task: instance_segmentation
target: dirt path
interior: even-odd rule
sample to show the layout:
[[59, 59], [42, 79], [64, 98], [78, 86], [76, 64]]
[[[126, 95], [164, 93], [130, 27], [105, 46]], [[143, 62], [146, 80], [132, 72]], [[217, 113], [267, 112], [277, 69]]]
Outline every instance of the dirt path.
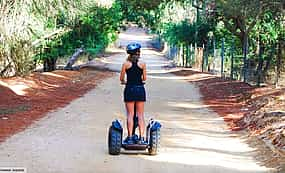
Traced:
[[[233, 173], [246, 172], [250, 173], [277, 172], [273, 169], [267, 168], [258, 158], [266, 153], [259, 152], [251, 141], [243, 134], [229, 131], [222, 118], [202, 104], [198, 88], [163, 70], [162, 66], [170, 64], [161, 55], [149, 49], [143, 49], [143, 60], [147, 62], [148, 68], [147, 94], [146, 113], [146, 119], [153, 117], [159, 120], [163, 125], [162, 132], [162, 144], [161, 153], [156, 156], [149, 156], [141, 152], [141, 154], [125, 151], [119, 156], [109, 156], [107, 148], [107, 130], [112, 120], [116, 118], [122, 119], [125, 125], [124, 106], [122, 100], [122, 94], [123, 86], [119, 86], [118, 74], [104, 81], [95, 89], [63, 108], [50, 113], [45, 117], [24, 131], [13, 136], [0, 145], [0, 166], [26, 167], [29, 173], [89, 173], [96, 172], [101, 173], [161, 172], [226, 173]], [[141, 41], [146, 47], [149, 37], [141, 31], [133, 29], [121, 35], [119, 44], [124, 45], [132, 39]], [[103, 60], [106, 66], [114, 71], [118, 71], [126, 55], [122, 53]]]

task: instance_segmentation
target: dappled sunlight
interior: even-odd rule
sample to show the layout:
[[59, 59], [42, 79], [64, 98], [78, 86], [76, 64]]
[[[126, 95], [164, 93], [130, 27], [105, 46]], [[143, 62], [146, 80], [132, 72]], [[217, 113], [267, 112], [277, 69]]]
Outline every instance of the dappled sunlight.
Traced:
[[230, 137], [237, 136], [233, 133], [231, 133], [231, 131], [227, 129], [222, 126], [224, 124], [223, 119], [219, 117], [215, 118], [209, 118], [201, 116], [202, 117], [196, 118], [192, 118], [194, 117], [189, 115], [189, 114], [193, 115], [197, 115], [197, 113], [184, 113], [185, 115], [181, 117], [181, 115], [172, 113], [166, 116], [171, 117], [171, 120], [165, 120], [161, 121], [163, 124], [167, 126], [165, 130], [166, 134], [163, 135], [166, 136], [170, 135], [171, 138], [172, 133], [175, 133], [176, 135], [180, 134], [187, 135], [198, 135], [215, 137], [217, 138]]
[[120, 61], [116, 61], [104, 58], [102, 58], [101, 61], [102, 62], [106, 64], [111, 64], [118, 65], [122, 65], [122, 62]]
[[143, 49], [142, 55], [152, 55], [163, 56], [165, 55], [161, 52], [155, 51], [151, 49]]
[[136, 35], [125, 33], [120, 33], [119, 38], [120, 40], [129, 41], [134, 41], [132, 40], [141, 41], [148, 41], [152, 39], [152, 36], [146, 35]]
[[[175, 163], [189, 165], [193, 165], [216, 166], [223, 167], [235, 170], [248, 171], [268, 171], [269, 169], [265, 167], [258, 165], [255, 160], [251, 156], [252, 152], [256, 152], [254, 148], [249, 147], [240, 137], [231, 137], [232, 134], [229, 132], [224, 132], [223, 135], [215, 132], [210, 129], [206, 130], [198, 130], [203, 133], [196, 133], [195, 129], [187, 129], [188, 126], [184, 125], [184, 129], [165, 129], [165, 131], [162, 131], [162, 139], [161, 144], [162, 146], [160, 154], [154, 157], [150, 157], [142, 156], [144, 159], [153, 161], [162, 162]], [[167, 127], [168, 127], [168, 124], [163, 124]], [[172, 125], [176, 124], [174, 121]]]
[[267, 171], [271, 169], [261, 166], [260, 166], [254, 163], [254, 160], [241, 156], [229, 154], [216, 153], [216, 152], [204, 150], [195, 149], [177, 148], [169, 148], [167, 147], [163, 149], [163, 150], [160, 154], [154, 157], [142, 156], [144, 159], [159, 162], [175, 163], [188, 165], [207, 166], [216, 166], [233, 169], [233, 170], [248, 171]]
[[105, 53], [125, 53], [126, 52], [125, 49], [122, 49], [114, 47], [107, 47], [105, 51], [107, 52]]
[[8, 88], [14, 92], [14, 93], [18, 95], [23, 96], [27, 94], [26, 90], [32, 87], [29, 84], [22, 82], [11, 81], [6, 83], [7, 82], [0, 81], [0, 85], [4, 86]]
[[41, 73], [41, 74], [49, 76], [53, 76], [54, 77], [67, 79], [67, 77], [57, 74], [49, 72], [45, 72]]
[[[178, 76], [160, 76], [156, 75], [158, 76], [153, 75], [149, 75], [148, 78], [155, 79], [159, 79], [174, 80], [186, 80], [187, 78], [188, 77]], [[156, 70], [152, 70], [152, 72], [154, 71]], [[150, 72], [151, 74], [151, 71]]]
[[[159, 79], [176, 80], [184, 80], [190, 82], [196, 82], [209, 79], [215, 78], [215, 76], [207, 74], [192, 74], [194, 75], [184, 76], [164, 76], [154, 75], [148, 77], [155, 79]], [[159, 72], [162, 72], [162, 74], [176, 72], [180, 71], [175, 69], [169, 70], [162, 70], [158, 69], [160, 70], [148, 70], [149, 74], [159, 74]]]
[[59, 87], [59, 85], [57, 85], [51, 84], [43, 81], [40, 82], [46, 86], [48, 87], [45, 87], [45, 89]]
[[191, 130], [179, 133], [176, 133], [176, 138], [166, 138], [165, 141], [167, 143], [166, 147], [170, 147], [171, 146], [177, 148], [175, 147], [182, 148], [190, 148], [200, 150], [206, 150], [217, 153], [217, 154], [222, 153], [226, 153], [232, 155], [244, 155], [246, 156], [248, 152], [251, 152], [255, 150], [243, 143], [241, 142], [243, 141], [238, 138], [233, 138], [229, 140], [230, 132], [225, 132], [221, 134], [217, 133], [215, 135], [215, 131], [211, 131], [211, 129], [207, 130], [203, 130], [197, 131], [200, 133], [198, 133], [193, 129], [194, 130], [189, 129]]
[[[173, 69], [168, 69], [168, 72], [167, 69], [163, 69], [163, 67], [168, 67], [172, 66], [172, 65], [170, 61], [166, 61], [162, 58], [158, 57], [158, 58], [149, 59], [147, 56], [143, 56], [142, 59], [142, 61], [146, 63], [147, 67], [147, 74], [155, 74], [170, 73], [175, 70]], [[95, 64], [98, 63], [103, 63], [108, 68], [111, 70], [116, 71], [120, 71], [122, 63], [126, 60], [127, 56], [127, 55], [124, 51], [124, 54], [117, 55], [112, 57], [113, 58], [106, 57], [102, 57], [104, 58], [97, 59], [97, 62], [93, 61]], [[142, 53], [143, 55], [145, 50], [143, 48]]]
[[210, 76], [204, 75], [206, 76], [201, 75], [199, 78], [199, 76], [195, 76], [189, 77], [188, 76], [187, 81], [192, 82], [196, 82], [210, 79], [215, 78], [214, 76]]
[[202, 104], [201, 103], [187, 102], [168, 102], [168, 106], [173, 107], [187, 108], [192, 109], [206, 108], [210, 106]]
[[34, 81], [32, 80], [21, 78], [16, 78], [12, 80], [0, 80], [0, 85], [1, 85], [8, 88], [18, 95], [23, 96], [27, 95], [30, 89], [36, 89], [40, 87], [38, 86], [43, 84], [45, 86], [42, 88], [48, 89], [52, 88], [59, 87], [58, 85], [54, 84], [52, 84], [44, 80], [46, 77], [44, 76], [47, 76], [64, 79], [68, 79], [68, 77], [61, 75], [49, 72], [44, 72], [40, 74], [43, 75], [38, 78], [39, 80]]
[[200, 72], [199, 69], [191, 68], [180, 68], [180, 70], [179, 71], [175, 71], [174, 74], [180, 76], [188, 77], [187, 80], [192, 81], [197, 81], [206, 80], [214, 78], [221, 78], [218, 76], [213, 74]]
[[237, 132], [233, 132], [227, 128], [222, 117], [216, 116], [214, 112], [208, 110], [206, 105], [204, 105], [198, 101], [191, 101], [185, 100], [183, 101], [171, 101], [165, 102], [165, 107], [171, 107], [173, 108], [166, 112], [161, 112], [158, 118], [161, 123], [162, 123], [163, 127], [161, 131], [161, 147], [160, 154], [153, 157], [141, 156], [143, 159], [158, 162], [163, 162], [175, 164], [182, 164], [192, 166], [220, 167], [226, 170], [238, 171], [259, 172], [272, 170], [263, 166], [264, 162], [258, 162], [255, 157], [258, 157], [261, 153], [257, 150], [255, 146], [249, 146], [249, 138], [242, 133]]
[[96, 4], [97, 2], [98, 6], [103, 7], [110, 8], [114, 2], [114, 0], [96, 0]]
[[205, 80], [217, 77], [209, 74], [203, 73], [197, 73], [189, 76], [186, 77], [188, 77], [187, 80], [192, 81], [198, 81]]
[[166, 69], [151, 70], [146, 71], [149, 73], [147, 74], [164, 74], [171, 73], [177, 71], [179, 71], [179, 69], [172, 68], [168, 69], [164, 68]]
[[166, 62], [167, 63], [158, 63], [150, 64], [146, 64], [148, 68], [149, 67], [160, 67], [167, 66], [170, 64]]

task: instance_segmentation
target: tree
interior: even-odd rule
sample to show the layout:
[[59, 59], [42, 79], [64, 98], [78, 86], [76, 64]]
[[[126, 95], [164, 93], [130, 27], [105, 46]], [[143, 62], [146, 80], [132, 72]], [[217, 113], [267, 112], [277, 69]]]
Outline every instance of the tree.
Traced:
[[84, 44], [91, 52], [96, 53], [105, 48], [108, 43], [115, 38], [115, 34], [121, 23], [121, 10], [119, 6], [111, 0], [101, 1], [95, 0], [43, 0], [39, 1], [31, 0], [2, 0], [0, 3], [0, 75], [20, 75], [28, 73], [35, 67], [35, 63], [39, 62], [45, 64], [45, 70], [53, 70], [58, 57], [72, 54], [74, 50]]
[[244, 66], [243, 67], [243, 73], [244, 81], [246, 81], [247, 58], [249, 33], [251, 32], [256, 24], [266, 12], [269, 9], [276, 13], [280, 11], [278, 6], [282, 6], [282, 0], [277, 0], [272, 2], [271, 0], [250, 0], [252, 1], [242, 0], [238, 1], [234, 0], [216, 0], [216, 9], [218, 16], [218, 20], [222, 20], [228, 30], [239, 38], [242, 44], [242, 50], [244, 58], [243, 59]]

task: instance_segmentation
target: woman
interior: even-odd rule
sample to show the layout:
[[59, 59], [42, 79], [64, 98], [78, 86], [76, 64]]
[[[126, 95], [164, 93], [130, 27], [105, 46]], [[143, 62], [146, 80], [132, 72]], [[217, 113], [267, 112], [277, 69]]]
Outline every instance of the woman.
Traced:
[[[139, 62], [141, 45], [137, 43], [132, 43], [127, 46], [127, 50], [128, 56], [127, 61], [123, 63], [120, 75], [120, 80], [122, 84], [126, 84], [124, 91], [124, 101], [126, 106], [127, 114], [127, 121], [128, 137], [124, 141], [129, 144], [133, 144], [134, 142], [132, 138], [133, 120], [134, 115], [136, 114], [138, 118], [139, 134], [140, 134], [139, 143], [144, 144], [145, 143], [144, 136], [145, 127], [144, 118], [144, 102], [146, 101], [146, 97], [144, 85], [143, 81], [146, 81], [146, 64], [140, 61]], [[127, 80], [125, 83], [125, 73], [127, 76]], [[133, 108], [136, 107], [136, 109]], [[136, 112], [133, 111], [136, 110]]]

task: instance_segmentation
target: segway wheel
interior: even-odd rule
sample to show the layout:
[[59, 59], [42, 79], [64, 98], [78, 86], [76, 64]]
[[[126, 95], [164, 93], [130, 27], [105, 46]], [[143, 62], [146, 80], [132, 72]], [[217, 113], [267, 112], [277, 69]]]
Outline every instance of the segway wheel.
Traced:
[[114, 155], [119, 155], [120, 153], [122, 142], [122, 133], [119, 131], [111, 127], [109, 129], [108, 144], [109, 154]]
[[158, 129], [156, 130], [151, 132], [150, 135], [150, 141], [148, 151], [150, 155], [157, 155], [159, 151], [160, 145], [160, 129]]

